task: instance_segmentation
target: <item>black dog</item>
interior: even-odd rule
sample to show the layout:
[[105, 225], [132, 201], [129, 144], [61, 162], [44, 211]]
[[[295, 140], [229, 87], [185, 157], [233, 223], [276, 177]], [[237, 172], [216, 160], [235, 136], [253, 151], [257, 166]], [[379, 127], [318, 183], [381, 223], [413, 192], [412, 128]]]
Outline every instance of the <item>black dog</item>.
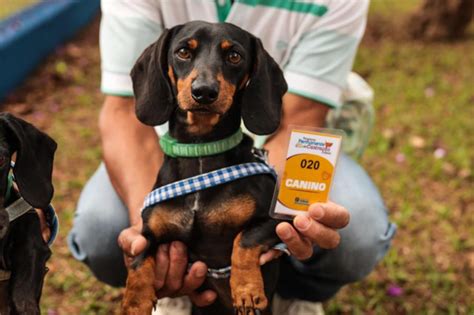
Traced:
[[[11, 222], [5, 208], [21, 197], [32, 206], [36, 208], [47, 209], [53, 195], [53, 188], [51, 179], [54, 154], [57, 145], [51, 138], [28, 123], [7, 113], [0, 113], [0, 269], [7, 270], [11, 273], [9, 280], [0, 281], [0, 314], [40, 314], [39, 304], [46, 268], [45, 264], [51, 254], [49, 247], [42, 238], [39, 219], [34, 209]], [[16, 163], [13, 171], [19, 193], [10, 188], [9, 198], [5, 198], [8, 189], [8, 181], [11, 159], [16, 152]]]
[[[287, 88], [282, 72], [277, 64], [264, 49], [260, 40], [249, 33], [231, 24], [211, 24], [203, 22], [192, 22], [164, 31], [158, 41], [145, 50], [132, 70], [137, 116], [143, 123], [154, 126], [169, 121], [169, 134], [180, 143], [204, 143], [227, 138], [239, 130], [242, 117], [248, 130], [258, 134], [270, 134], [279, 128], [282, 98]], [[143, 212], [143, 234], [149, 242], [147, 250], [130, 268], [122, 308], [124, 314], [150, 314], [155, 301], [153, 284], [155, 265], [154, 259], [158, 245], [175, 240], [187, 243], [190, 261], [203, 261], [211, 268], [232, 267], [230, 279], [207, 279], [202, 289], [210, 288], [218, 293], [218, 300], [209, 307], [199, 309], [194, 307], [194, 314], [250, 314], [261, 312], [270, 313], [269, 302], [275, 289], [278, 271], [278, 261], [267, 264], [260, 270], [259, 255], [280, 241], [274, 231], [278, 222], [268, 215], [275, 183], [274, 177], [266, 175], [257, 175], [214, 187], [164, 202]], [[155, 188], [186, 178], [232, 165], [258, 161], [252, 153], [253, 143], [250, 137], [244, 136], [243, 140], [235, 147], [223, 153], [205, 157], [187, 158], [166, 156], [156, 182]]]

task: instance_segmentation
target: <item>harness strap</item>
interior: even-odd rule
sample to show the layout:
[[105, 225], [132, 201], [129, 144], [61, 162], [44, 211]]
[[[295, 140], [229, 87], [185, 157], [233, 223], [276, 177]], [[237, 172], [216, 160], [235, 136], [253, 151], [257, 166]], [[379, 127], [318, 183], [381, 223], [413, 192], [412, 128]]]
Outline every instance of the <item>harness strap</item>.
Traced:
[[19, 199], [15, 201], [9, 206], [5, 208], [9, 216], [9, 221], [11, 222], [18, 218], [29, 211], [33, 209], [31, 205], [26, 202], [21, 196]]
[[[231, 266], [226, 266], [228, 267], [218, 268], [208, 268], [207, 273], [207, 277], [215, 279], [225, 279], [230, 277], [231, 273]], [[286, 244], [282, 243], [279, 243], [272, 247], [272, 249], [280, 251], [285, 254], [289, 256], [291, 255]], [[191, 267], [193, 263], [189, 263], [188, 266], [188, 271]]]
[[[34, 209], [31, 205], [21, 197], [9, 206], [5, 208], [9, 216], [9, 222], [11, 222], [29, 211]], [[51, 232], [50, 237], [47, 243], [50, 247], [53, 244], [59, 230], [59, 222], [54, 207], [50, 204], [44, 211], [47, 223], [49, 228]], [[13, 188], [13, 183], [15, 180], [14, 176], [11, 173], [8, 178], [8, 184], [7, 189], [6, 200], [8, 200], [10, 195]], [[14, 169], [15, 163], [11, 160], [11, 169]]]
[[245, 163], [223, 168], [171, 183], [157, 188], [146, 196], [142, 211], [164, 201], [175, 198], [209, 188], [220, 185], [246, 177], [262, 174], [268, 174], [276, 178], [277, 175], [273, 169], [265, 163], [261, 162], [253, 162], [249, 163]]

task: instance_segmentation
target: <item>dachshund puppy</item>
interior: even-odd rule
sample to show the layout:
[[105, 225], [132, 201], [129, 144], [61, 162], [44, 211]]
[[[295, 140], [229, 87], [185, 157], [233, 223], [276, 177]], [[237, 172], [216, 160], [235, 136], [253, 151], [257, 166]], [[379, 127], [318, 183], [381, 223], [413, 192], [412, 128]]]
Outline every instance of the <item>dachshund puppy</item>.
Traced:
[[[0, 269], [11, 272], [9, 279], [0, 280], [0, 314], [40, 314], [39, 302], [46, 270], [46, 262], [52, 253], [42, 237], [40, 224], [38, 216], [34, 209], [10, 222], [8, 213], [5, 208], [21, 197], [34, 208], [47, 209], [53, 195], [52, 172], [54, 155], [57, 145], [51, 138], [28, 123], [7, 113], [0, 113]], [[13, 171], [18, 189], [17, 193], [9, 184], [9, 175], [12, 157], [16, 152], [16, 162]]]
[[[169, 135], [181, 143], [204, 143], [221, 140], [229, 137], [238, 131], [243, 120], [248, 130], [257, 134], [270, 134], [279, 127], [281, 113], [282, 97], [288, 88], [282, 73], [277, 64], [264, 49], [260, 40], [238, 27], [230, 24], [212, 24], [198, 21], [180, 25], [164, 31], [159, 39], [145, 50], [131, 72], [136, 100], [136, 114], [143, 123], [153, 126], [169, 122]], [[278, 260], [260, 267], [259, 255], [280, 242], [275, 232], [275, 227], [279, 222], [268, 216], [275, 184], [274, 176], [263, 174], [240, 179], [221, 185], [166, 201], [143, 211], [143, 234], [148, 241], [148, 246], [144, 253], [135, 260], [129, 271], [122, 309], [123, 314], [150, 314], [156, 301], [154, 287], [155, 255], [159, 245], [177, 240], [187, 244], [190, 261], [204, 261], [210, 269], [231, 266], [230, 279], [207, 278], [202, 289], [213, 289], [218, 295], [216, 302], [205, 308], [193, 307], [193, 314], [244, 314], [271, 313], [269, 306], [278, 279]], [[192, 157], [166, 156], [156, 181], [155, 188], [180, 180], [229, 166], [258, 161], [252, 152], [253, 142], [246, 134], [238, 145], [227, 151], [209, 156]]]

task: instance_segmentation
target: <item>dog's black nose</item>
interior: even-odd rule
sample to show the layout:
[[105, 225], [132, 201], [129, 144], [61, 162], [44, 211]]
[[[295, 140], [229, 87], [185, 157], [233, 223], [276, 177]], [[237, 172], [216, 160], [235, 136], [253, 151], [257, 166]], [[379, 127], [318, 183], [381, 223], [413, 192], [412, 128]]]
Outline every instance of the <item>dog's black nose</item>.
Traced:
[[198, 81], [194, 81], [192, 84], [191, 88], [191, 92], [193, 99], [197, 102], [201, 104], [209, 104], [215, 101], [218, 97], [219, 91], [219, 87], [217, 83], [213, 84], [204, 84]]

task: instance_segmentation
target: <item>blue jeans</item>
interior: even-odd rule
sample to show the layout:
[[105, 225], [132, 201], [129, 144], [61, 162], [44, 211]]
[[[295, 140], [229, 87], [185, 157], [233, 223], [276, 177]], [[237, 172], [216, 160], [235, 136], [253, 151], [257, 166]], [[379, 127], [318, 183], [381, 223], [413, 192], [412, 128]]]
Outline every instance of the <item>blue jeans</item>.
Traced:
[[[340, 231], [341, 243], [336, 249], [324, 250], [316, 247], [313, 256], [309, 260], [301, 262], [289, 257], [283, 258], [278, 291], [283, 298], [296, 298], [311, 301], [322, 301], [331, 297], [344, 285], [362, 279], [372, 271], [378, 261], [382, 259], [389, 247], [397, 227], [389, 222], [385, 206], [377, 189], [364, 170], [348, 156], [341, 154], [334, 180], [330, 199], [348, 209], [351, 215], [350, 225]], [[123, 262], [123, 255], [117, 244], [117, 237], [121, 231], [129, 226], [128, 211], [112, 186], [103, 163], [86, 185], [80, 197], [72, 229], [68, 237], [68, 243], [73, 256], [87, 265], [98, 279], [112, 286], [124, 286], [127, 272]]]

